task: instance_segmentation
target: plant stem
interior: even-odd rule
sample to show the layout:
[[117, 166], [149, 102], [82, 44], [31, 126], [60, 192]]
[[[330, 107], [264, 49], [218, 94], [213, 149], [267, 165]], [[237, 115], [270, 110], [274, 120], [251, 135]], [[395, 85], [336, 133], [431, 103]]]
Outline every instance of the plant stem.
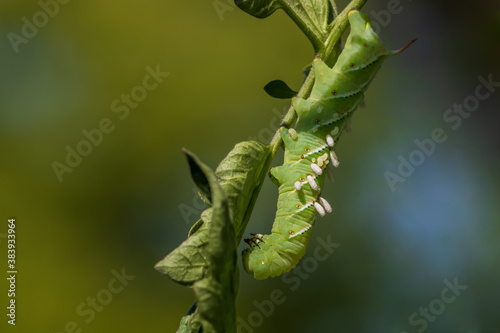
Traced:
[[[335, 50], [336, 45], [339, 41], [342, 34], [347, 27], [348, 21], [348, 13], [354, 9], [360, 9], [365, 4], [367, 0], [353, 0], [346, 7], [335, 19], [330, 26], [330, 32], [326, 40], [324, 45], [318, 53], [321, 59], [330, 59], [330, 57]], [[315, 75], [313, 70], [311, 70], [299, 91], [297, 96], [304, 98], [308, 97], [312, 89], [315, 79]], [[282, 141], [280, 133], [280, 129], [278, 129], [270, 143], [272, 157], [273, 159]], [[295, 110], [291, 105], [283, 119], [282, 124], [285, 126], [291, 126], [296, 117]]]
[[[315, 79], [315, 75], [313, 70], [311, 69], [305, 81], [299, 91], [297, 96], [301, 97], [305, 97], [309, 95], [314, 83]], [[280, 133], [280, 129], [278, 129], [272, 139], [270, 144], [272, 157], [275, 155], [282, 141]], [[283, 119], [282, 125], [287, 126], [291, 126], [291, 125], [295, 119], [296, 115], [292, 104]]]
[[334, 14], [334, 17], [337, 17], [338, 15], [338, 10], [337, 5], [335, 1], [336, 0], [332, 0], [331, 2]]
[[322, 58], [326, 59], [330, 54], [339, 40], [346, 28], [348, 23], [348, 15], [351, 10], [355, 9], [359, 9], [365, 4], [367, 0], [354, 0], [343, 10], [331, 24], [331, 31], [325, 43], [325, 47], [318, 53]]

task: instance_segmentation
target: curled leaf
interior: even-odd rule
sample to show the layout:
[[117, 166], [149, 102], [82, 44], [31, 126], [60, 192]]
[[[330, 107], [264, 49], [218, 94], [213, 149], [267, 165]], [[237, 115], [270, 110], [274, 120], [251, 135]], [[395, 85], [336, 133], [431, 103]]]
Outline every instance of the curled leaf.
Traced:
[[191, 175], [195, 183], [200, 190], [200, 196], [205, 203], [211, 202], [211, 194], [210, 185], [208, 181], [206, 176], [201, 169], [194, 159], [194, 155], [184, 148], [182, 149], [186, 156], [188, 160], [189, 168], [190, 166]]
[[249, 219], [258, 194], [268, 171], [271, 159], [271, 152], [269, 147], [259, 142], [253, 141], [245, 141], [237, 144], [233, 148], [219, 165], [216, 170], [216, 174], [222, 187], [228, 198], [231, 211], [233, 216], [234, 226], [236, 233], [237, 241], [240, 241]]
[[241, 9], [251, 15], [258, 18], [265, 18], [269, 16], [282, 6], [281, 5], [280, 1], [270, 0], [234, 0], [235, 4]]
[[235, 4], [241, 9], [251, 15], [258, 18], [265, 18], [269, 16], [278, 9], [283, 9], [311, 41], [316, 52], [320, 50], [328, 34], [328, 25], [331, 21], [333, 17], [333, 8], [329, 0], [235, 0]]

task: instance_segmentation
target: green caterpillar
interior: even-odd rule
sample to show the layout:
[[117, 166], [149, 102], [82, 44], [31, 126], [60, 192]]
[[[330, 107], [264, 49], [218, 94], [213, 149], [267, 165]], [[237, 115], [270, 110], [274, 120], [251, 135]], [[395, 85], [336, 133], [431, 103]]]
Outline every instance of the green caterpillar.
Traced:
[[244, 240], [251, 246], [243, 251], [243, 262], [245, 270], [259, 280], [280, 275], [292, 269], [304, 255], [311, 236], [317, 213], [322, 216], [332, 211], [331, 206], [321, 195], [325, 174], [331, 174], [330, 166], [338, 166], [339, 162], [334, 150], [335, 143], [354, 112], [364, 97], [364, 93], [385, 59], [406, 49], [411, 43], [398, 51], [391, 51], [384, 47], [373, 30], [367, 16], [358, 11], [351, 11], [349, 15], [350, 33], [343, 50], [333, 68], [329, 68], [321, 59], [314, 59], [315, 82], [308, 99], [295, 98], [291, 101], [297, 114], [296, 129], [281, 127], [280, 131], [285, 147], [284, 165], [270, 169], [270, 177], [279, 187], [279, 195], [277, 212], [271, 235], [253, 234], [253, 238]]

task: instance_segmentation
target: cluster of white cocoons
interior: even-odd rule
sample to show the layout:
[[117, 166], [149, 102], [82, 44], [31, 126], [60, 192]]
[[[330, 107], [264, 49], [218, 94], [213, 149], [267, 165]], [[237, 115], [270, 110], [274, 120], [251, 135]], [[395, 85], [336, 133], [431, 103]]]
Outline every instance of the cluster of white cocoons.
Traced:
[[330, 213], [332, 212], [332, 208], [330, 204], [329, 204], [327, 200], [322, 197], [319, 197], [320, 202], [323, 207], [325, 208], [326, 212]]
[[302, 185], [300, 181], [296, 181], [294, 184], [295, 189], [298, 191], [300, 191], [302, 187]]
[[332, 161], [332, 165], [335, 167], [338, 167], [339, 165], [339, 163], [338, 158], [336, 154], [332, 149], [330, 152], [330, 157]]
[[[333, 175], [328, 165], [331, 160], [331, 165], [338, 168], [339, 164], [338, 157], [334, 151], [330, 149], [329, 154], [325, 153], [317, 158], [318, 159], [312, 158], [311, 169], [317, 176], [322, 175], [324, 166], [327, 175], [333, 182]], [[332, 213], [332, 208], [328, 201], [322, 197], [319, 197], [318, 201], [313, 203], [317, 213], [323, 216], [327, 213]], [[319, 187], [312, 175], [306, 175], [307, 182], [312, 189], [318, 191]], [[333, 137], [329, 133], [326, 137], [326, 143], [331, 149], [335, 144]], [[302, 188], [302, 182], [297, 180], [294, 184], [294, 188], [299, 192]], [[289, 129], [288, 132], [294, 141], [297, 137], [297, 132], [293, 129]], [[339, 130], [337, 126], [332, 132], [332, 135], [336, 135]]]
[[325, 210], [322, 205], [317, 202], [314, 202], [314, 206], [317, 212], [322, 216], [326, 215]]
[[327, 213], [331, 213], [332, 212], [332, 208], [328, 201], [322, 197], [319, 197], [319, 201], [321, 202], [314, 202], [314, 206], [317, 212], [322, 216], [323, 216]]
[[326, 141], [329, 146], [332, 147], [334, 146], [334, 141], [331, 135], [328, 134], [326, 137]]
[[315, 178], [310, 175], [309, 176], [308, 174], [306, 178], [308, 182], [312, 189], [317, 190], [319, 190], [319, 188], [315, 180]]
[[311, 163], [311, 167], [314, 173], [318, 174], [316, 175], [321, 175], [322, 173], [322, 168], [318, 165], [314, 163]]

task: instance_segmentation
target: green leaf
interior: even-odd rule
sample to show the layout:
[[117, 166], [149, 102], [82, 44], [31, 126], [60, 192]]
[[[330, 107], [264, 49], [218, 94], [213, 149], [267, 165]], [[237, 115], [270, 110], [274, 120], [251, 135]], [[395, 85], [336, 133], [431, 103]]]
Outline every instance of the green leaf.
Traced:
[[202, 201], [209, 206], [212, 206], [211, 199], [210, 195], [200, 190], [199, 192], [198, 190], [198, 194]]
[[197, 222], [190, 232], [190, 237], [164, 259], [154, 267], [165, 274], [175, 281], [182, 284], [192, 285], [197, 299], [196, 304], [197, 310], [183, 317], [178, 332], [187, 333], [196, 332], [197, 324], [201, 322], [204, 333], [231, 332], [236, 332], [236, 320], [235, 299], [237, 291], [237, 245], [227, 197], [214, 172], [189, 151], [185, 150], [191, 169], [196, 171], [201, 179], [205, 179], [207, 184], [210, 189], [213, 207], [203, 211], [201, 220]]
[[262, 143], [254, 141], [245, 141], [237, 144], [233, 148], [219, 165], [216, 171], [217, 177], [229, 200], [229, 206], [233, 215], [234, 226], [238, 244], [241, 239], [249, 219], [262, 184], [267, 175], [270, 163], [272, 158], [270, 148]]
[[[228, 198], [230, 210], [232, 214], [237, 237], [235, 241], [239, 243], [249, 219], [258, 194], [270, 163], [270, 152], [268, 147], [258, 142], [249, 141], [239, 143], [235, 147], [218, 166], [216, 174], [222, 187]], [[211, 226], [213, 209], [209, 208], [202, 213], [201, 218], [192, 227], [186, 240], [163, 259], [155, 265], [156, 269], [174, 281], [183, 285], [190, 286], [195, 282], [206, 277], [209, 264], [206, 249], [210, 239], [209, 232]], [[200, 174], [199, 179], [205, 179], [209, 189], [212, 186], [206, 177], [206, 173], [202, 170], [192, 154], [186, 151], [191, 169]]]
[[193, 287], [197, 300], [198, 311], [201, 318], [203, 328], [203, 332], [236, 332], [236, 319], [235, 300], [237, 292], [236, 288], [237, 264], [237, 245], [235, 239], [234, 230], [229, 217], [229, 211], [226, 201], [225, 208], [219, 207], [219, 209], [214, 208], [214, 213], [210, 238], [211, 240], [207, 249], [211, 263], [209, 276], [195, 283]]
[[198, 333], [200, 332], [201, 324], [200, 317], [197, 311], [194, 312], [190, 314], [188, 314], [181, 319], [179, 327], [176, 333]]
[[[174, 281], [183, 285], [190, 286], [195, 282], [205, 277], [207, 273], [209, 263], [205, 249], [209, 241], [209, 233], [212, 208], [209, 208], [202, 213], [202, 218], [195, 223], [189, 232], [188, 237], [183, 243], [155, 265], [155, 269], [164, 274]], [[198, 186], [210, 191], [211, 188], [210, 183], [205, 172], [200, 165], [197, 157], [184, 148], [183, 150], [188, 160], [193, 179]], [[211, 198], [211, 192], [207, 192], [207, 196]]]
[[329, 31], [328, 26], [329, 20], [331, 22], [333, 9], [329, 0], [235, 0], [235, 4], [241, 9], [251, 15], [258, 18], [266, 18], [278, 9], [283, 9], [311, 41], [316, 52], [323, 46]]
[[264, 90], [272, 97], [282, 99], [289, 99], [297, 95], [297, 92], [291, 89], [284, 81], [280, 80], [274, 80], [270, 82], [264, 87]]
[[[327, 33], [327, 27], [329, 22], [333, 17], [333, 9], [329, 0], [301, 0], [299, 1], [303, 8], [304, 12], [306, 12], [301, 15], [307, 15], [313, 23], [317, 28], [317, 29], [325, 34]], [[291, 0], [286, 1], [292, 5], [297, 1]]]
[[180, 284], [189, 286], [206, 276], [209, 265], [205, 249], [208, 243], [209, 237], [209, 221], [199, 220], [193, 227], [190, 232], [190, 237], [183, 242], [180, 246], [175, 249], [163, 259], [155, 265], [155, 269], [164, 274], [174, 281]]
[[204, 223], [205, 222], [201, 219], [199, 219], [191, 228], [188, 234], [188, 237], [191, 237], [196, 231], [200, 229], [200, 228]]
[[278, 9], [281, 8], [281, 1], [277, 0], [234, 0], [235, 4], [241, 9], [251, 15], [258, 18], [265, 18], [269, 16], [273, 13]]
[[209, 225], [208, 236], [209, 241], [205, 249], [209, 264], [207, 277], [194, 283], [193, 287], [197, 300], [197, 311], [200, 316], [204, 332], [208, 333], [227, 332], [236, 332], [236, 321], [235, 300], [236, 294], [235, 285], [235, 277], [237, 273], [237, 257], [236, 252], [237, 246], [227, 198], [223, 188], [219, 184], [214, 172], [191, 153], [187, 152], [206, 177], [210, 186], [213, 202], [211, 221]]
[[211, 192], [209, 183], [205, 175], [202, 171], [197, 163], [193, 160], [193, 156], [189, 152], [189, 151], [184, 148], [182, 150], [186, 155], [190, 169], [193, 180], [200, 190], [199, 194], [202, 200], [210, 206], [211, 198]]

